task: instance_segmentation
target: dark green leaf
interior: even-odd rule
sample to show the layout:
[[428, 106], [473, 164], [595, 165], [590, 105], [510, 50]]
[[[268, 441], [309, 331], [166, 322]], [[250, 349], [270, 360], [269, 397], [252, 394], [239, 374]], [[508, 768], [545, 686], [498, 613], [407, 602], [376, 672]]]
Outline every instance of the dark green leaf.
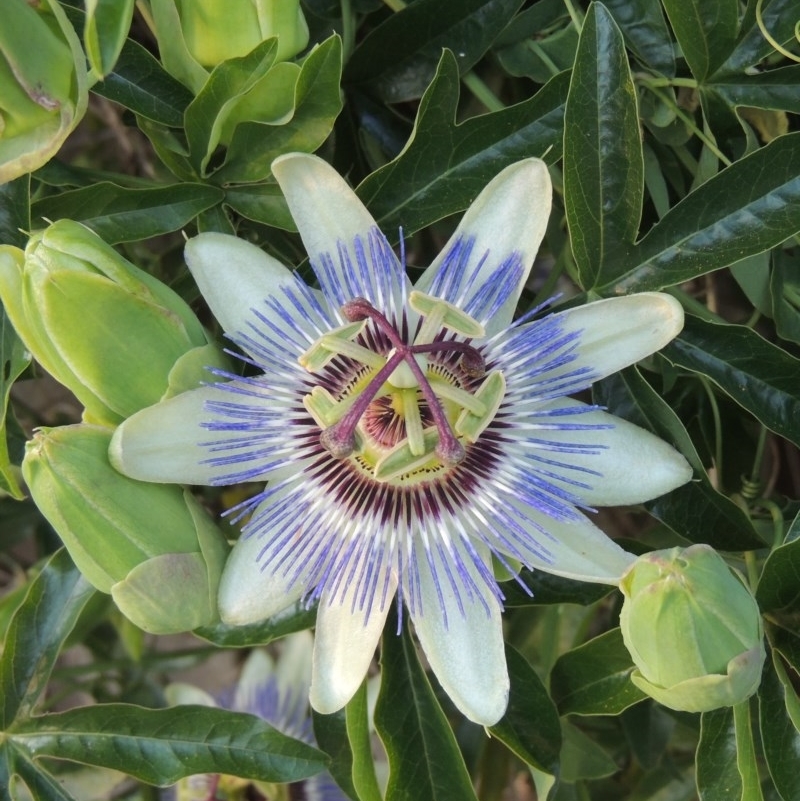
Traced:
[[294, 632], [313, 628], [316, 618], [316, 607], [308, 609], [300, 602], [273, 617], [260, 622], [241, 626], [236, 626], [220, 623], [196, 629], [194, 633], [201, 638], [221, 647], [236, 648], [263, 645]]
[[742, 781], [737, 766], [737, 748], [733, 709], [728, 707], [708, 712], [702, 714], [700, 740], [696, 754], [696, 767], [697, 783], [701, 801], [733, 801], [742, 798]]
[[545, 687], [529, 663], [512, 646], [506, 645], [506, 655], [510, 680], [510, 692], [508, 709], [501, 721], [490, 728], [491, 734], [500, 740], [519, 757], [529, 764], [552, 775], [557, 773], [561, 740], [561, 729], [558, 713]]
[[61, 549], [51, 558], [38, 576], [32, 581], [26, 598], [11, 620], [0, 660], [0, 731], [6, 730], [17, 719], [29, 715], [45, 686], [62, 645], [74, 626], [79, 614], [95, 591], [75, 567], [65, 550]]
[[[517, 578], [506, 582], [501, 586], [505, 596], [504, 605], [508, 607], [573, 603], [585, 606], [594, 603], [612, 592], [613, 588], [607, 585], [577, 581], [561, 577], [542, 571], [531, 571], [523, 569]], [[521, 583], [531, 591], [526, 592], [520, 584]]]
[[800, 732], [793, 722], [787, 707], [787, 703], [799, 703], [793, 688], [782, 683], [771, 660], [767, 659], [761, 685], [758, 692], [760, 728], [765, 760], [773, 782], [783, 801], [796, 801], [800, 796], [800, 773], [797, 769], [797, 756], [800, 751]]
[[168, 127], [181, 127], [183, 123], [183, 113], [193, 97], [186, 87], [166, 72], [159, 62], [142, 46], [131, 40], [127, 40], [121, 52], [114, 69], [104, 80], [97, 83], [91, 88], [93, 92], [121, 105], [143, 118]]
[[692, 279], [778, 245], [800, 229], [800, 132], [783, 136], [725, 169], [693, 191], [667, 213], [632, 250], [627, 261], [621, 259], [616, 281], [603, 289], [616, 293], [661, 289]]
[[452, 53], [444, 51], [436, 76], [420, 104], [413, 137], [399, 157], [370, 175], [356, 191], [384, 230], [393, 231], [402, 226], [405, 233], [410, 234], [442, 218], [465, 209], [488, 182], [503, 168], [522, 158], [546, 153], [548, 162], [556, 161], [560, 156], [564, 106], [569, 79], [567, 74], [558, 75], [530, 99], [507, 109], [468, 120], [459, 125], [455, 124], [459, 83], [457, 66]]
[[352, 778], [357, 798], [361, 801], [382, 801], [382, 796], [376, 778], [370, 740], [366, 682], [362, 682], [360, 689], [347, 705], [346, 710], [346, 721], [347, 737], [352, 749]]
[[460, 73], [464, 74], [478, 61], [522, 4], [521, 0], [418, 0], [389, 18], [368, 35], [356, 48], [348, 62], [344, 77], [345, 83], [365, 83], [385, 102], [394, 103], [419, 98], [434, 75], [443, 47], [457, 52]]
[[790, 251], [780, 250], [774, 253], [773, 268], [770, 275], [769, 288], [772, 304], [772, 315], [775, 321], [777, 331], [780, 337], [800, 344], [800, 252], [797, 248]]
[[[63, 788], [60, 782], [39, 764], [31, 759], [29, 755], [18, 752], [14, 753], [13, 766], [14, 771], [25, 783], [33, 798], [37, 801], [82, 801], [75, 798]], [[8, 786], [0, 782], [0, 787]], [[2, 770], [0, 770], [0, 779], [2, 779]]]
[[[716, 75], [746, 72], [746, 68], [754, 66], [775, 52], [772, 45], [761, 30], [756, 21], [754, 13], [748, 15], [749, 25], [743, 26], [743, 33], [734, 50]], [[765, 0], [761, 5], [762, 19], [767, 30], [774, 39], [784, 46], [794, 40], [795, 25], [797, 21], [796, 0]], [[747, 4], [752, 7], [753, 3]]]
[[625, 733], [627, 742], [636, 760], [648, 771], [656, 766], [662, 759], [675, 728], [676, 720], [657, 703], [649, 701], [629, 707], [620, 714], [620, 722]]
[[604, 6], [594, 2], [585, 20], [572, 74], [564, 121], [564, 200], [573, 252], [583, 288], [588, 289], [613, 277], [616, 271], [616, 253], [635, 241], [642, 209], [644, 166], [635, 89], [621, 32]]
[[[579, 35], [574, 25], [570, 24], [563, 27], [559, 27], [546, 35], [536, 30], [514, 42], [497, 51], [498, 59], [505, 70], [511, 75], [528, 77], [537, 83], [544, 84], [560, 72], [570, 69], [574, 61], [579, 39]], [[530, 12], [535, 12], [542, 4], [540, 3], [518, 16], [515, 20]], [[520, 32], [514, 21], [508, 28]], [[558, 3], [561, 11], [565, 12], [564, 4]]]
[[663, 4], [684, 56], [697, 81], [702, 81], [715, 71], [731, 53], [737, 37], [739, 5], [737, 0], [662, 0]]
[[289, 211], [288, 206], [279, 187], [274, 183], [264, 183], [260, 184], [245, 184], [227, 188], [225, 196], [225, 204], [246, 218], [264, 224], [290, 231], [296, 231], [297, 229]]
[[359, 797], [353, 784], [353, 754], [347, 733], [346, 713], [344, 709], [335, 713], [326, 715], [313, 712], [313, 726], [315, 738], [318, 745], [331, 759], [331, 763], [327, 767], [328, 771], [340, 787], [352, 801], [360, 801]]
[[145, 782], [163, 786], [189, 775], [201, 773], [222, 773], [271, 782], [294, 782], [325, 769], [325, 755], [306, 743], [287, 737], [256, 716], [217, 708], [190, 705], [155, 710], [124, 704], [99, 704], [33, 718], [15, 725], [13, 735], [14, 745], [37, 757], [48, 756], [123, 771]]
[[201, 212], [221, 202], [225, 193], [217, 187], [201, 184], [184, 183], [147, 189], [130, 189], [106, 182], [95, 185], [62, 193], [33, 203], [33, 215], [36, 220], [43, 218], [54, 220], [66, 217], [83, 223], [94, 230], [109, 244], [145, 239], [181, 229]]
[[605, 0], [604, 4], [622, 31], [628, 44], [639, 60], [657, 72], [670, 77], [675, 74], [675, 63], [672, 38], [660, 4], [645, 0]]
[[747, 106], [765, 109], [776, 109], [800, 114], [800, 64], [798, 64], [752, 75], [740, 73], [715, 80], [708, 85], [720, 95], [732, 106]]
[[26, 174], [14, 180], [0, 184], [0, 243], [24, 248], [28, 240], [27, 232], [31, 230], [31, 225], [29, 208], [30, 196], [30, 175]]
[[707, 376], [733, 399], [771, 430], [795, 443], [800, 445], [800, 361], [744, 326], [716, 324], [687, 315], [684, 331], [661, 352], [672, 363]]
[[756, 592], [756, 598], [763, 613], [781, 613], [796, 614], [800, 613], [800, 514], [794, 520], [787, 534], [784, 544], [773, 550], [765, 562]]
[[375, 711], [375, 724], [387, 750], [390, 772], [385, 801], [476, 801], [474, 790], [452, 731], [434, 695], [427, 678], [420, 665], [413, 641], [406, 630], [399, 637], [395, 632], [395, 627], [390, 620], [383, 635], [381, 688]]
[[576, 726], [564, 719], [562, 728], [563, 734], [563, 743], [560, 776], [563, 782], [572, 783], [585, 779], [592, 779], [601, 778], [612, 775], [619, 770], [618, 766], [606, 749]]
[[617, 714], [646, 697], [629, 679], [634, 666], [618, 628], [598, 636], [586, 643], [563, 654], [554, 665], [550, 679], [551, 694], [561, 715], [574, 714], [588, 715]]
[[593, 385], [594, 401], [608, 408], [610, 412], [652, 432], [677, 447], [691, 464], [695, 472], [695, 479], [670, 493], [646, 504], [649, 512], [679, 535], [692, 542], [704, 542], [722, 550], [746, 550], [763, 546], [745, 512], [735, 503], [714, 488], [688, 433], [678, 417], [666, 401], [652, 388], [635, 367], [631, 367]]
[[101, 77], [106, 75], [113, 69], [130, 29], [134, 7], [134, 0], [98, 0], [94, 3], [88, 5], [83, 35], [84, 45], [89, 63], [95, 74]]
[[260, 182], [269, 178], [272, 160], [281, 154], [292, 151], [311, 153], [318, 149], [331, 132], [334, 122], [342, 107], [340, 84], [342, 53], [341, 39], [335, 34], [312, 50], [305, 59], [295, 88], [294, 113], [288, 121], [279, 125], [268, 125], [256, 122], [241, 122], [235, 129], [224, 165], [211, 176], [216, 183], [225, 184]]

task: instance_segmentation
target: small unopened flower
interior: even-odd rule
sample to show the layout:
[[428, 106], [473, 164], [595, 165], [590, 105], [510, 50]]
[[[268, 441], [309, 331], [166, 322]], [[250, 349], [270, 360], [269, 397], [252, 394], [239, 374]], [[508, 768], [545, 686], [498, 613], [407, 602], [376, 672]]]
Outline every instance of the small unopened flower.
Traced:
[[[257, 649], [251, 652], [244, 664], [238, 682], [234, 688], [217, 698], [192, 685], [177, 683], [167, 686], [166, 693], [169, 704], [198, 704], [221, 707], [258, 716], [287, 736], [315, 745], [311, 718], [308, 707], [308, 693], [311, 669], [312, 637], [309, 632], [296, 632], [282, 640], [279, 658], [275, 661], [265, 650]], [[219, 774], [199, 774], [187, 777], [164, 794], [171, 801], [216, 801], [223, 798], [233, 801], [248, 801], [254, 799], [303, 799], [307, 801], [346, 801], [346, 797], [328, 773], [324, 772], [280, 790], [277, 786]]]
[[264, 490], [235, 513], [247, 522], [223, 574], [219, 599], [222, 618], [239, 625], [275, 614], [300, 598], [319, 602], [310, 703], [320, 712], [335, 712], [351, 698], [366, 673], [394, 596], [400, 613], [407, 610], [432, 670], [456, 705], [473, 721], [491, 725], [504, 714], [509, 688], [501, 624], [502, 592], [492, 570], [493, 557], [511, 569], [515, 563], [580, 580], [616, 584], [633, 559], [581, 513], [597, 505], [638, 503], [689, 481], [691, 470], [681, 456], [661, 440], [595, 407], [565, 397], [661, 348], [681, 330], [683, 313], [672, 297], [654, 293], [601, 301], [538, 319], [513, 314], [547, 224], [552, 189], [544, 162], [531, 158], [504, 169], [475, 200], [443, 252], [412, 287], [403, 264], [351, 189], [331, 167], [316, 157], [294, 154], [277, 159], [272, 166], [305, 243], [320, 289], [311, 289], [294, 273], [247, 242], [219, 234], [203, 234], [187, 243], [186, 261], [221, 325], [259, 374], [189, 392], [134, 415], [117, 430], [111, 450], [113, 464], [132, 477], [154, 481], [223, 484], [268, 480]]
[[681, 711], [701, 712], [734, 705], [749, 698], [758, 688], [765, 659], [762, 618], [755, 598], [739, 576], [733, 572], [719, 554], [707, 545], [694, 545], [685, 549], [677, 548], [645, 554], [633, 564], [619, 584], [625, 598], [620, 618], [622, 636], [636, 666], [631, 678], [634, 684], [667, 707]]

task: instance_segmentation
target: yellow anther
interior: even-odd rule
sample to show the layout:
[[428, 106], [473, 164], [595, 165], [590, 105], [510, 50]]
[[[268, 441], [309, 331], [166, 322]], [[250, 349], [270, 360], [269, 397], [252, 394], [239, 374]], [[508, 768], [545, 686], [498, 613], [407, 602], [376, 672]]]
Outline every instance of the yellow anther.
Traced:
[[480, 435], [495, 417], [504, 397], [506, 389], [506, 383], [502, 372], [496, 371], [490, 373], [475, 393], [474, 398], [484, 404], [486, 410], [481, 414], [476, 414], [465, 407], [455, 424], [455, 432], [470, 442], [476, 442]]
[[317, 372], [335, 357], [341, 351], [334, 348], [336, 342], [351, 344], [351, 340], [361, 333], [366, 325], [366, 319], [341, 326], [328, 332], [314, 342], [298, 359], [299, 364], [310, 372]]
[[379, 481], [388, 481], [394, 479], [423, 467], [432, 460], [436, 458], [434, 452], [439, 440], [437, 427], [433, 426], [423, 430], [423, 454], [419, 455], [412, 453], [410, 440], [405, 438], [374, 464], [374, 478]]
[[413, 310], [424, 317], [421, 327], [414, 344], [427, 344], [433, 341], [435, 337], [443, 327], [468, 338], [481, 338], [485, 336], [485, 329], [480, 323], [454, 305], [435, 297], [413, 290], [409, 296], [409, 304]]

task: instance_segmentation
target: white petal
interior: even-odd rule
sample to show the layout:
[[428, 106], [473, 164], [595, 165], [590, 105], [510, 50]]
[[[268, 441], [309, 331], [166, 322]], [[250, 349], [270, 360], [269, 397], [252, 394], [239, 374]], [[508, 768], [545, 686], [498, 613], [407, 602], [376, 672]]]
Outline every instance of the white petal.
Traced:
[[373, 658], [384, 626], [396, 585], [394, 580], [382, 609], [380, 603], [374, 603], [367, 612], [359, 609], [354, 597], [359, 591], [359, 583], [354, 581], [342, 597], [337, 593], [333, 602], [329, 601], [330, 596], [326, 593], [321, 597], [317, 617], [310, 696], [311, 706], [320, 713], [330, 714], [344, 707], [361, 685]]
[[557, 314], [565, 333], [581, 332], [576, 359], [560, 372], [585, 368], [592, 370], [593, 380], [597, 380], [633, 364], [659, 350], [671, 341], [683, 329], [684, 313], [678, 301], [668, 294], [651, 292], [601, 300]]
[[230, 439], [230, 432], [214, 432], [205, 430], [200, 424], [210, 417], [205, 405], [208, 400], [220, 400], [220, 390], [209, 386], [189, 391], [139, 411], [123, 422], [115, 431], [109, 448], [109, 458], [114, 467], [125, 475], [140, 480], [161, 483], [211, 484], [215, 476], [220, 475], [220, 468], [204, 463], [209, 457], [209, 450], [198, 443]]
[[296, 285], [291, 271], [253, 244], [233, 236], [214, 232], [205, 232], [187, 241], [184, 253], [186, 262], [202, 294], [214, 315], [226, 333], [233, 334], [245, 331], [252, 307], [265, 312], [264, 300], [273, 297], [283, 300], [281, 289]]
[[257, 622], [274, 615], [291, 605], [301, 597], [306, 588], [301, 576], [293, 582], [294, 573], [290, 571], [287, 577], [282, 568], [275, 571], [261, 564], [259, 558], [264, 546], [264, 536], [241, 537], [235, 544], [222, 573], [218, 597], [220, 618], [229, 625], [244, 625]]
[[[694, 471], [681, 454], [668, 444], [651, 433], [622, 419], [602, 411], [587, 411], [582, 413], [562, 416], [549, 416], [542, 422], [548, 425], [593, 425], [610, 427], [596, 430], [544, 430], [534, 433], [537, 439], [559, 444], [586, 445], [590, 452], [547, 453], [547, 457], [552, 461], [561, 461], [578, 469], [548, 464], [547, 470], [563, 475], [566, 480], [562, 486], [590, 506], [605, 506], [638, 504], [669, 492], [691, 480]], [[566, 398], [543, 404], [542, 409], [569, 409], [588, 408], [585, 404]], [[589, 489], [575, 487], [571, 482], [577, 481], [590, 485]], [[523, 442], [521, 447], [532, 447]], [[584, 472], [580, 468], [599, 474]]]
[[[326, 298], [332, 306], [337, 307], [347, 300], [362, 295], [384, 311], [388, 311], [390, 296], [396, 304], [404, 294], [408, 283], [397, 258], [371, 215], [344, 179], [324, 160], [308, 154], [292, 153], [278, 157], [272, 164], [272, 170], [284, 194]], [[328, 270], [321, 269], [325, 257], [329, 257]], [[347, 256], [345, 264], [340, 258], [340, 249]], [[360, 253], [356, 247], [357, 240], [362, 248]]]
[[508, 497], [504, 502], [518, 513], [509, 517], [518, 531], [520, 527], [527, 532], [526, 542], [511, 536], [512, 526], [503, 523], [503, 514], [511, 514], [508, 510], [498, 514], [497, 524], [504, 532], [504, 538], [515, 546], [516, 552], [505, 546], [500, 536], [495, 539], [496, 547], [510, 556], [521, 559], [526, 566], [564, 577], [581, 581], [616, 585], [621, 577], [634, 561], [635, 557], [620, 547], [601, 530], [581, 514], [573, 520], [558, 520]]
[[[504, 715], [508, 703], [509, 681], [505, 657], [500, 604], [487, 588], [481, 598], [470, 597], [465, 588], [460, 591], [461, 606], [446, 577], [443, 566], [438, 564], [434, 578], [426, 558], [419, 558], [421, 603], [421, 613], [411, 613], [419, 642], [438, 681], [459, 710], [472, 721], [490, 727]], [[471, 562], [465, 558], [464, 563], [476, 584], [485, 586]], [[441, 602], [436, 584], [442, 593]], [[490, 564], [487, 556], [484, 564]]]
[[519, 253], [523, 271], [498, 310], [488, 319], [482, 320], [489, 335], [507, 326], [511, 320], [520, 295], [545, 232], [551, 208], [552, 186], [547, 168], [543, 160], [532, 158], [511, 165], [499, 173], [480, 193], [465, 214], [447, 246], [420, 278], [415, 287], [425, 293], [445, 277], [438, 275], [452, 247], [460, 241], [474, 237], [475, 242], [466, 265], [461, 267], [461, 274], [443, 283], [450, 289], [441, 296], [464, 309], [486, 283], [498, 283], [502, 277], [496, 274], [498, 267], [514, 252]]

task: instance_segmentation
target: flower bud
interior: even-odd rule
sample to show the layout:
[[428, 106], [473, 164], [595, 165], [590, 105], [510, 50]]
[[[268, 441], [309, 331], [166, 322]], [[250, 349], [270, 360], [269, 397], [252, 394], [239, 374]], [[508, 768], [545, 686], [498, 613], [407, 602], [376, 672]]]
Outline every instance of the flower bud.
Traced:
[[[220, 359], [190, 307], [171, 289], [124, 259], [91, 230], [71, 220], [61, 220], [32, 235], [24, 252], [9, 246], [0, 247], [0, 298], [10, 319], [27, 348], [47, 371], [71, 390], [85, 407], [84, 420], [114, 425], [140, 409], [158, 402], [170, 388], [170, 374], [180, 359], [200, 347], [206, 365], [220, 363]], [[198, 367], [193, 386], [209, 375]]]
[[625, 598], [620, 618], [623, 640], [636, 666], [631, 678], [636, 686], [667, 707], [681, 711], [700, 712], [737, 704], [752, 695], [758, 687], [765, 658], [762, 619], [755, 599], [743, 582], [713, 549], [705, 545], [693, 545], [688, 548], [657, 551], [639, 557], [622, 578], [620, 588]]
[[278, 37], [277, 61], [286, 61], [308, 45], [309, 31], [298, 0], [151, 0], [152, 18], [162, 60], [166, 69], [196, 92], [201, 88], [208, 70], [228, 59], [244, 56], [269, 37]]
[[39, 168], [53, 156], [84, 114], [88, 100], [85, 59], [76, 34], [57, 2], [46, 0], [35, 4], [26, 0], [6, 0], [3, 4], [3, 19], [0, 27], [0, 180], [1, 184]]
[[113, 431], [99, 426], [80, 424], [38, 431], [27, 445], [22, 470], [34, 501], [63, 541], [77, 567], [98, 590], [110, 594], [123, 614], [145, 631], [162, 634], [184, 631], [214, 622], [217, 618], [216, 596], [221, 573], [229, 548], [221, 531], [192, 496], [178, 486], [140, 482], [121, 475], [109, 463], [107, 453]]

